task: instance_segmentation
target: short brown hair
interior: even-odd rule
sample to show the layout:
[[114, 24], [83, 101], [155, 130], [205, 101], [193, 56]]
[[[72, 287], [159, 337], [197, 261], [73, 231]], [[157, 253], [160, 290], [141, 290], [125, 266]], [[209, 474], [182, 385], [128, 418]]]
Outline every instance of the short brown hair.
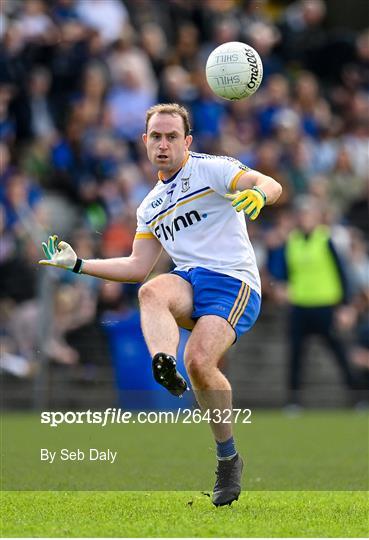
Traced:
[[182, 106], [176, 103], [172, 103], [168, 104], [158, 104], [153, 106], [147, 110], [146, 115], [146, 133], [148, 129], [148, 123], [152, 116], [156, 113], [178, 115], [182, 118], [184, 127], [185, 135], [186, 136], [190, 135], [191, 128], [189, 118], [189, 114], [187, 110]]

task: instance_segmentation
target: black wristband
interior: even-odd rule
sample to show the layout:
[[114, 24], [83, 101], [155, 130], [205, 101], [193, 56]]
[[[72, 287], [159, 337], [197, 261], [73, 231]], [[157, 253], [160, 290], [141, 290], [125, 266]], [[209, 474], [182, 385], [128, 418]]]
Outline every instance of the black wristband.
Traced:
[[83, 260], [79, 258], [77, 258], [75, 265], [72, 270], [72, 272], [80, 274], [81, 272]]

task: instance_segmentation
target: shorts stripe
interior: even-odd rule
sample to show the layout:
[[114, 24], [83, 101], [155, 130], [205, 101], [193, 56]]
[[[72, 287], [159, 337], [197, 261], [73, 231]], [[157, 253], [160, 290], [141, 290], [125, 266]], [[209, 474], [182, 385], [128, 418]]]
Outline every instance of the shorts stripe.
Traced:
[[243, 296], [246, 286], [245, 282], [242, 282], [238, 295], [229, 315], [227, 320], [233, 327], [232, 322], [231, 322], [233, 318], [236, 311], [238, 311], [239, 306], [242, 301]]
[[230, 323], [234, 328], [236, 325], [236, 321], [238, 321], [239, 317], [240, 313], [241, 315], [243, 311], [243, 306], [245, 306], [245, 302], [246, 302], [248, 297], [249, 287], [247, 284], [243, 293], [237, 308], [232, 317]]
[[235, 315], [235, 319], [233, 323], [232, 322], [232, 326], [236, 327], [240, 318], [243, 314], [246, 308], [250, 297], [251, 289], [248, 285], [247, 287], [247, 291], [246, 296], [244, 300], [240, 306], [240, 309], [238, 310], [238, 314]]

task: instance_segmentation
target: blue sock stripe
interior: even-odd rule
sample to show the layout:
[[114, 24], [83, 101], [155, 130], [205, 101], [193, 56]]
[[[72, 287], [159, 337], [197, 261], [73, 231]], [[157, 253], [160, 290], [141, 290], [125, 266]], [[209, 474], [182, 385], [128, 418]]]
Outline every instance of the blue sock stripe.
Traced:
[[220, 442], [216, 441], [217, 451], [217, 455], [218, 459], [227, 458], [236, 454], [237, 453], [233, 436], [231, 438], [226, 441], [222, 442]]

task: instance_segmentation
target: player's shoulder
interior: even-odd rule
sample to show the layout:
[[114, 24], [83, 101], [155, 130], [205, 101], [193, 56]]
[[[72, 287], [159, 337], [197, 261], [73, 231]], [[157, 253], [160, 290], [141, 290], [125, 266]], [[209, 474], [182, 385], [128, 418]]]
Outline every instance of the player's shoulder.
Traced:
[[163, 202], [161, 198], [162, 182], [158, 181], [154, 187], [147, 194], [138, 207], [137, 211], [141, 213], [145, 213], [148, 209], [157, 207]]
[[213, 155], [214, 154], [201, 153], [192, 151], [191, 150], [190, 155], [197, 163], [202, 164], [202, 163], [206, 165], [207, 164], [219, 162], [224, 160], [225, 156]]
[[239, 167], [239, 168], [248, 172], [249, 168], [237, 159], [233, 157], [224, 155], [217, 155], [202, 153], [194, 152], [190, 151], [190, 156], [198, 163], [200, 167], [208, 168], [218, 167], [221, 165], [226, 167], [227, 165]]

